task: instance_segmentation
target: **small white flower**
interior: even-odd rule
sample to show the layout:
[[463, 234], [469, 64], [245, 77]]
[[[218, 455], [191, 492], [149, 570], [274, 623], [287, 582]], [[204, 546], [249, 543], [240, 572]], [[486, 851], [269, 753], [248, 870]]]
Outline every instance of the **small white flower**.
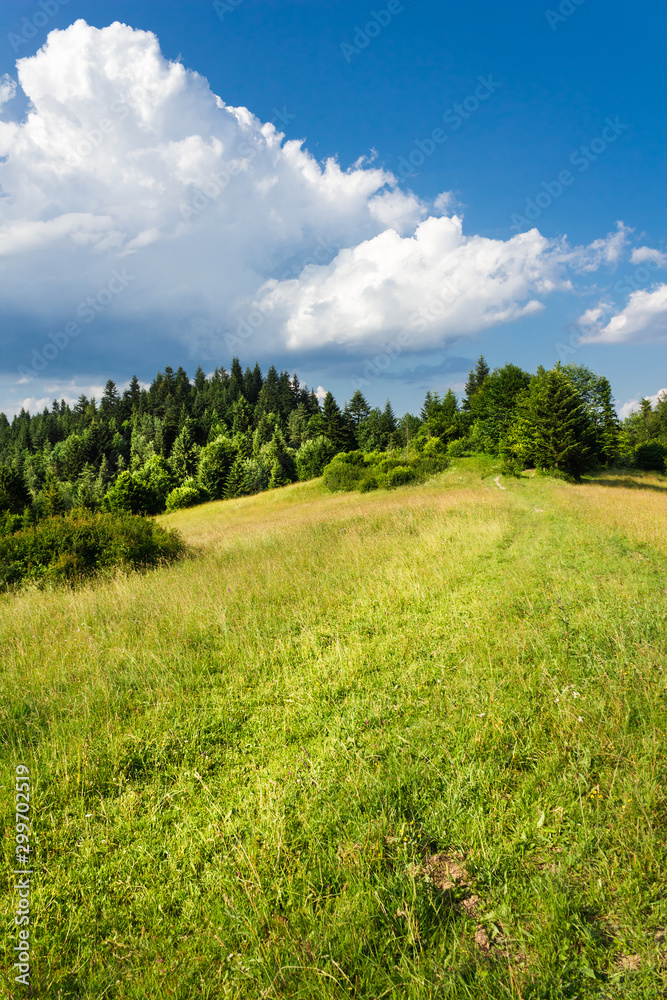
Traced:
[[583, 722], [583, 718], [580, 716], [579, 715], [578, 720], [579, 722]]

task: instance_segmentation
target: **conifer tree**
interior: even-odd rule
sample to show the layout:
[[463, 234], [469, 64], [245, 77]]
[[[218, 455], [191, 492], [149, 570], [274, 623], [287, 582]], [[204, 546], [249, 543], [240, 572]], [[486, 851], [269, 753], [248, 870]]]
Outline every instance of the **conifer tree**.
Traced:
[[483, 355], [479, 356], [475, 368], [469, 372], [468, 378], [465, 384], [465, 395], [462, 402], [462, 409], [468, 412], [471, 408], [471, 402], [473, 397], [482, 387], [485, 380], [490, 374], [490, 369]]
[[520, 401], [514, 423], [508, 435], [508, 451], [523, 462], [532, 461], [542, 470], [557, 470], [578, 478], [589, 465], [592, 457], [590, 444], [591, 424], [586, 412], [584, 401], [563, 370], [558, 367], [544, 372], [533, 379], [529, 390]]
[[197, 469], [200, 449], [196, 443], [191, 420], [187, 420], [175, 441], [169, 459], [169, 464], [179, 485], [187, 478], [194, 475]]
[[235, 497], [244, 495], [245, 469], [245, 459], [238, 454], [230, 469], [223, 492], [224, 499], [230, 499]]
[[346, 405], [345, 412], [349, 414], [350, 420], [355, 432], [361, 422], [369, 415], [371, 408], [359, 389], [356, 389], [350, 400]]

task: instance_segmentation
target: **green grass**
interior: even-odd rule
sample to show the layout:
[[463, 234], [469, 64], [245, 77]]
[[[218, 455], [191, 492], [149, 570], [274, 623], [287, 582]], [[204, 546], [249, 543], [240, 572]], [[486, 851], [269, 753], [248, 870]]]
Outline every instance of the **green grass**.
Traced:
[[[1, 802], [6, 872], [13, 868], [13, 776], [16, 763], [30, 765], [36, 870], [31, 897], [34, 937], [33, 996], [56, 998], [348, 998], [414, 1000], [442, 998], [652, 998], [667, 995], [666, 686], [667, 491], [665, 477], [602, 477], [578, 487], [545, 478], [499, 479], [493, 462], [468, 458], [425, 485], [369, 494], [328, 495], [318, 481], [162, 517], [200, 551], [200, 556], [166, 569], [99, 582], [77, 591], [25, 592], [0, 597], [0, 644], [4, 650], [0, 710], [0, 749], [7, 778]], [[6, 931], [4, 969], [11, 969], [13, 936]], [[7, 975], [8, 996], [26, 995]]]

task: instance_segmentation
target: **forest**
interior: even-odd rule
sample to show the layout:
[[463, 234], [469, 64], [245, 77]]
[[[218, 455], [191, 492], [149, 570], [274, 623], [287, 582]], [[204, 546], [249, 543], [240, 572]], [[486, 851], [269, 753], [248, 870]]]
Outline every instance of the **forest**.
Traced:
[[[503, 472], [516, 475], [529, 466], [574, 480], [594, 468], [623, 466], [664, 472], [667, 453], [667, 398], [663, 395], [654, 406], [644, 398], [638, 411], [619, 422], [608, 379], [579, 364], [558, 365], [532, 374], [511, 363], [491, 371], [482, 355], [468, 376], [461, 402], [451, 389], [443, 396], [427, 391], [420, 414], [397, 418], [388, 400], [384, 408], [371, 407], [358, 388], [342, 409], [329, 391], [321, 404], [314, 392], [289, 373], [271, 366], [264, 376], [258, 364], [244, 369], [235, 357], [229, 371], [219, 367], [208, 378], [200, 366], [192, 380], [182, 367], [160, 371], [147, 389], [134, 377], [122, 394], [110, 379], [99, 402], [82, 395], [73, 407], [61, 400], [35, 416], [23, 410], [10, 421], [0, 413], [0, 535], [14, 534], [42, 519], [74, 511], [156, 514], [212, 500], [237, 497], [324, 475], [332, 489], [391, 487], [442, 470], [451, 459], [476, 452], [502, 457]], [[335, 472], [355, 467], [366, 474], [340, 475]]]

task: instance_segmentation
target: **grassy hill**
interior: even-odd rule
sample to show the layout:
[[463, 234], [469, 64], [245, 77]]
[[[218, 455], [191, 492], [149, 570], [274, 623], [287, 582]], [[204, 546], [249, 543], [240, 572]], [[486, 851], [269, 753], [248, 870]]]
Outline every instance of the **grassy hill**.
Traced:
[[[6, 873], [14, 868], [14, 766], [29, 765], [35, 869], [31, 900], [34, 939], [33, 996], [55, 998], [349, 998], [411, 1000], [446, 998], [655, 998], [667, 989], [667, 755], [667, 482], [664, 477], [606, 476], [577, 486], [546, 478], [506, 479], [491, 461], [469, 458], [422, 486], [367, 494], [327, 494], [318, 481], [175, 513], [159, 520], [179, 530], [198, 554], [171, 568], [99, 582], [76, 591], [25, 591], [0, 597], [0, 642], [3, 652], [0, 746], [7, 781], [1, 803]], [[27, 995], [11, 979], [13, 937], [3, 935], [8, 996]]]

